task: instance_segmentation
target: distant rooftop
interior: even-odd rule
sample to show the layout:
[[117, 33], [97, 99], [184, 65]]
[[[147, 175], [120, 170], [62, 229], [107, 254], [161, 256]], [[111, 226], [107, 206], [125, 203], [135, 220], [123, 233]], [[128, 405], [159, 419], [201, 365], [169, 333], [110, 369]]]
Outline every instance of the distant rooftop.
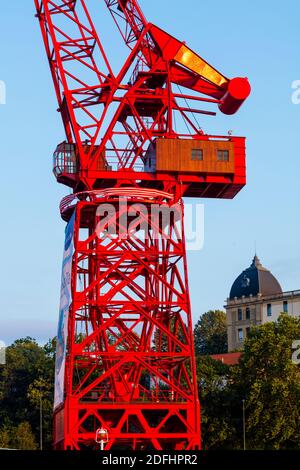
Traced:
[[227, 353], [221, 354], [211, 355], [211, 358], [217, 361], [221, 361], [223, 364], [230, 365], [235, 365], [239, 363], [242, 353], [243, 352], [233, 352], [231, 353]]
[[256, 254], [250, 267], [246, 269], [237, 277], [232, 286], [229, 298], [232, 300], [236, 298], [255, 296], [259, 295], [268, 296], [278, 294], [282, 294], [282, 289], [279, 283], [272, 273], [262, 265]]

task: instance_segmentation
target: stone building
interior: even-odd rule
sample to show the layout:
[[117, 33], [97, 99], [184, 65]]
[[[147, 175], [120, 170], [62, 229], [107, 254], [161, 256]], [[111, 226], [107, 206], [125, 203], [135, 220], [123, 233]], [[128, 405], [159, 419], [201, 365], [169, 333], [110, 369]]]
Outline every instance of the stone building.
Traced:
[[252, 326], [261, 325], [267, 322], [276, 321], [281, 313], [285, 313], [294, 316], [300, 316], [300, 290], [287, 292], [283, 292], [279, 283], [270, 271], [263, 267], [257, 256], [255, 256], [250, 267], [246, 269], [237, 277], [232, 286], [229, 297], [225, 306], [227, 315], [228, 343], [228, 351], [230, 352], [243, 349], [243, 344]]

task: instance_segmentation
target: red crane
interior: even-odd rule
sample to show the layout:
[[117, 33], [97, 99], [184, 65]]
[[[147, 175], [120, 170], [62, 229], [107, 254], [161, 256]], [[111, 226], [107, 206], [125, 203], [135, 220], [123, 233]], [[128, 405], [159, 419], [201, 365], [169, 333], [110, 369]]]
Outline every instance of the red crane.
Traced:
[[105, 10], [101, 14], [100, 2], [84, 0], [34, 0], [66, 135], [66, 141], [58, 145], [54, 155], [54, 173], [58, 181], [72, 188], [73, 193], [62, 200], [60, 213], [67, 224], [63, 267], [60, 315], [58, 332], [55, 380], [54, 441], [55, 449], [81, 449], [95, 446], [95, 436], [105, 436], [105, 450], [125, 448], [137, 450], [156, 449], [191, 450], [200, 448], [200, 413], [194, 355], [191, 308], [189, 296], [182, 197], [233, 198], [246, 183], [244, 137], [206, 135], [197, 122], [197, 114], [216, 115], [211, 109], [216, 104], [224, 114], [234, 114], [250, 94], [250, 84], [246, 78], [228, 79], [183, 43], [147, 21], [136, 0], [104, 0], [128, 48], [128, 57], [115, 75], [92, 19], [91, 11], [105, 22]]

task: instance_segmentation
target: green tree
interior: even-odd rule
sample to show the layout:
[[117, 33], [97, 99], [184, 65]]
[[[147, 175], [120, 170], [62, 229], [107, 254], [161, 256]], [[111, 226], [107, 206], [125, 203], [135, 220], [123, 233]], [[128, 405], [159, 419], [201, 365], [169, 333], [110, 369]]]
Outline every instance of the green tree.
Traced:
[[2, 426], [0, 429], [0, 448], [8, 448], [10, 447], [11, 433], [11, 429], [10, 427], [6, 425], [2, 425]]
[[246, 413], [246, 436], [247, 448], [253, 450], [260, 449], [264, 450], [273, 449], [299, 449], [300, 443], [300, 369], [292, 360], [292, 346], [294, 341], [300, 339], [300, 319], [282, 314], [277, 322], [271, 322], [259, 327], [254, 327], [245, 343], [245, 348], [240, 363], [236, 366], [227, 367], [220, 362], [214, 361], [209, 357], [203, 356], [197, 359], [197, 370], [200, 389], [200, 399], [202, 403], [202, 426], [204, 449], [242, 449], [243, 439], [242, 403], [245, 399]]
[[228, 349], [226, 316], [225, 312], [218, 310], [212, 311], [212, 310], [203, 314], [197, 323], [194, 329], [194, 333], [195, 349], [196, 355], [209, 355], [226, 353]]
[[[49, 447], [51, 445], [52, 437], [52, 430], [53, 408], [53, 383], [49, 379], [49, 377], [45, 378], [39, 377], [33, 381], [33, 383], [29, 385], [28, 390], [28, 397], [30, 402], [33, 407], [38, 413], [42, 412], [42, 426], [43, 446], [44, 448], [44, 444]], [[39, 423], [38, 431], [41, 432]]]
[[27, 422], [22, 422], [15, 428], [13, 432], [12, 443], [12, 447], [16, 449], [23, 450], [35, 450], [37, 449], [37, 445], [34, 434], [33, 435], [32, 429], [29, 423]]
[[13, 440], [13, 432], [16, 433], [16, 428], [20, 425], [25, 423], [29, 424], [37, 442], [39, 438], [39, 417], [40, 411], [34, 399], [35, 389], [38, 385], [37, 380], [43, 380], [45, 391], [48, 395], [44, 397], [45, 402], [44, 422], [45, 448], [50, 448], [52, 439], [51, 434], [52, 422], [50, 406], [47, 400], [51, 402], [53, 394], [54, 370], [54, 351], [50, 341], [45, 347], [41, 347], [33, 338], [27, 338], [18, 340], [8, 347], [6, 353], [6, 365], [0, 368], [0, 423], [5, 423], [7, 432], [9, 432], [11, 445]]
[[234, 389], [240, 400], [244, 397], [246, 405], [246, 426], [248, 447], [252, 449], [297, 449], [300, 445], [300, 368], [292, 362], [292, 345], [294, 341], [300, 339], [300, 319], [282, 314], [277, 322], [271, 322], [252, 329], [246, 343], [243, 357], [239, 366], [235, 371], [234, 384]]
[[197, 375], [199, 386], [199, 395], [201, 406], [202, 442], [204, 449], [237, 449], [241, 448], [242, 443], [238, 436], [239, 422], [241, 416], [236, 411], [238, 400], [232, 386], [232, 368], [224, 364], [220, 361], [215, 361], [209, 356], [199, 356], [197, 359]]

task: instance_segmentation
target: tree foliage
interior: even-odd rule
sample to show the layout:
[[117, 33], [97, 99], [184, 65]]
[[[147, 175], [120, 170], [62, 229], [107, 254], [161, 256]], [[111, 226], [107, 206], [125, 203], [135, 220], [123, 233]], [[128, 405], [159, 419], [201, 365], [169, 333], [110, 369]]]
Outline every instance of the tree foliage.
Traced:
[[45, 448], [50, 448], [52, 437], [52, 405], [54, 374], [54, 343], [50, 342], [42, 348], [34, 339], [28, 337], [16, 341], [6, 349], [6, 365], [0, 367], [0, 438], [2, 446], [24, 449], [35, 449], [39, 441], [40, 425], [40, 404], [42, 399], [43, 417], [43, 431]]
[[212, 311], [212, 310], [203, 314], [197, 323], [194, 330], [195, 346], [196, 355], [206, 355], [221, 354], [227, 352], [228, 347], [227, 340], [227, 333], [226, 314], [224, 311], [218, 310]]
[[30, 423], [26, 421], [21, 423], [13, 429], [11, 440], [12, 447], [16, 449], [25, 450], [36, 450], [38, 446], [37, 445], [36, 439], [31, 427]]
[[239, 367], [236, 372], [235, 386], [240, 396], [245, 396], [247, 423], [246, 431], [248, 435], [249, 447], [257, 449], [297, 449], [300, 445], [300, 368], [292, 362], [292, 346], [294, 341], [300, 339], [300, 319], [283, 314], [276, 323], [270, 322], [259, 328], [253, 328], [246, 343], [243, 357]]
[[228, 367], [217, 361], [213, 361], [210, 357], [202, 356], [197, 359], [197, 371], [200, 388], [200, 399], [202, 403], [202, 421], [203, 443], [205, 449], [241, 449], [243, 444], [243, 433], [242, 402], [245, 400], [247, 449], [300, 449], [300, 368], [292, 362], [292, 345], [294, 341], [300, 339], [300, 319], [282, 314], [276, 323], [268, 323], [252, 329], [248, 338], [245, 343], [245, 349], [240, 362], [237, 366]]
[[234, 422], [232, 414], [236, 405], [232, 391], [230, 380], [231, 376], [231, 370], [229, 366], [225, 365], [220, 361], [215, 361], [209, 356], [197, 357], [197, 374], [199, 385], [199, 395], [201, 406], [202, 440], [204, 449], [225, 449], [240, 448], [240, 443], [237, 434], [238, 425]]

